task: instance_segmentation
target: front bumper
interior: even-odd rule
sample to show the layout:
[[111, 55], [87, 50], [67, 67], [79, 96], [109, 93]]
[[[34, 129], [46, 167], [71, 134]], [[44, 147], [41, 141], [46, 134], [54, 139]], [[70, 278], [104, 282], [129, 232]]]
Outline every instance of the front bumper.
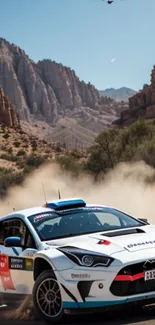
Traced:
[[61, 291], [64, 309], [79, 309], [99, 308], [103, 307], [105, 308], [113, 306], [117, 306], [127, 304], [136, 303], [136, 302], [144, 304], [144, 301], [150, 301], [155, 300], [155, 290], [153, 291], [143, 293], [135, 294], [128, 296], [117, 296], [113, 294], [110, 290], [111, 285], [116, 276], [118, 272], [118, 267], [116, 271], [116, 269], [109, 271], [93, 271], [89, 269], [89, 271], [84, 269], [71, 270], [56, 272], [56, 276], [58, 281], [61, 285]]

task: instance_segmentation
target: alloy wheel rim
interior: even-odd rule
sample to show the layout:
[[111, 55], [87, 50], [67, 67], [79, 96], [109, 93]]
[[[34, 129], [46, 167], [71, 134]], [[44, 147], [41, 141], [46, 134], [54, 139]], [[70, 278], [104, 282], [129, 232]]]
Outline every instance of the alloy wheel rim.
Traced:
[[41, 282], [37, 290], [37, 303], [42, 313], [47, 316], [52, 318], [57, 316], [61, 313], [62, 309], [62, 301], [61, 297], [60, 288], [57, 281], [54, 279], [48, 278], [50, 279], [46, 279]]

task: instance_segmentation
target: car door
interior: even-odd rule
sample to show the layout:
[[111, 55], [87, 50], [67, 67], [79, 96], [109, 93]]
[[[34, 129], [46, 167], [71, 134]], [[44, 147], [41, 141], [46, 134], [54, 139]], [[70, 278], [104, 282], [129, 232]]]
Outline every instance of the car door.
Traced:
[[[32, 293], [33, 283], [34, 283], [33, 278], [33, 256], [36, 250], [35, 243], [30, 233], [25, 224], [21, 219], [17, 218], [10, 218], [0, 223], [0, 292], [27, 295]], [[20, 247], [4, 247], [4, 240], [8, 237], [20, 237], [24, 248]]]

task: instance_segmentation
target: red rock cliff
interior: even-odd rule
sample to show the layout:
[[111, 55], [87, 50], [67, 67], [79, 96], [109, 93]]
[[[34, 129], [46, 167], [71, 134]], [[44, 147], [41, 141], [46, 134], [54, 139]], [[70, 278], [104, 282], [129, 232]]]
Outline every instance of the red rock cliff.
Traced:
[[129, 98], [129, 109], [126, 110], [121, 113], [121, 118], [113, 123], [124, 126], [130, 125], [133, 122], [138, 118], [141, 117], [145, 119], [148, 119], [155, 118], [155, 65], [151, 73], [151, 81], [150, 85], [145, 84], [143, 87], [144, 88], [137, 93], [133, 96], [134, 97]]
[[18, 121], [17, 116], [15, 112], [14, 108], [12, 104], [6, 96], [5, 96], [3, 91], [1, 87], [0, 90], [0, 124], [3, 124], [8, 126], [15, 127], [18, 125]]

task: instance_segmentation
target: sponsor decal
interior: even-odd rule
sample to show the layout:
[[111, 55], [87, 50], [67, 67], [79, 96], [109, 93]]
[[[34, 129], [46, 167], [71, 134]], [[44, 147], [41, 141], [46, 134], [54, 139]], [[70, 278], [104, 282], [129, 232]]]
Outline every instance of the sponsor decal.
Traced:
[[51, 216], [51, 214], [41, 214], [35, 217], [34, 218], [34, 222], [37, 222], [43, 218]]
[[33, 269], [33, 259], [27, 258], [22, 258], [10, 257], [9, 260], [9, 268], [13, 270], [19, 270], [32, 271]]
[[97, 243], [103, 245], [110, 245], [112, 243], [110, 241], [106, 240], [101, 240]]
[[25, 259], [21, 258], [10, 257], [9, 260], [9, 268], [11, 269], [24, 270], [24, 260]]
[[15, 288], [11, 277], [11, 273], [9, 269], [9, 259], [7, 255], [1, 255], [0, 253], [0, 277], [4, 290], [15, 290]]
[[101, 207], [81, 207], [79, 208], [67, 209], [60, 211], [59, 212], [60, 215], [66, 213], [67, 212], [71, 212], [71, 210], [76, 212], [77, 210], [77, 212], [80, 211], [92, 212], [93, 211], [100, 211], [98, 210], [103, 211], [103, 208]]
[[150, 270], [155, 269], [155, 260], [147, 260], [143, 265], [143, 269], [146, 270]]
[[127, 245], [127, 248], [130, 248], [128, 249], [133, 248], [138, 246], [153, 245], [155, 244], [155, 240], [151, 240], [153, 241], [145, 241], [131, 244]]
[[75, 278], [78, 279], [86, 279], [90, 278], [90, 274], [77, 274], [71, 273], [71, 276], [74, 280]]
[[33, 260], [31, 259], [27, 259], [25, 260], [26, 268], [27, 271], [32, 271], [33, 269]]

